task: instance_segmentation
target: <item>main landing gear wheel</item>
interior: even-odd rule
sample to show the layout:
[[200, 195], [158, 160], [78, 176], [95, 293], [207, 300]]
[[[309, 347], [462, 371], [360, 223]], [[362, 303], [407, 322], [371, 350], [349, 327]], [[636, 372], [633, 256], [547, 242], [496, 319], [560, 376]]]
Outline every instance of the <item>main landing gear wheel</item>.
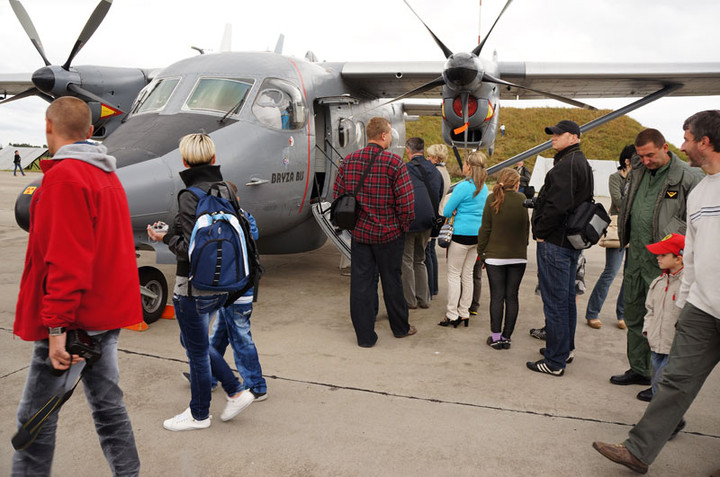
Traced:
[[165, 308], [168, 297], [168, 286], [165, 278], [161, 271], [153, 267], [145, 266], [138, 269], [139, 275], [141, 298], [144, 321], [148, 324], [154, 323], [160, 318]]

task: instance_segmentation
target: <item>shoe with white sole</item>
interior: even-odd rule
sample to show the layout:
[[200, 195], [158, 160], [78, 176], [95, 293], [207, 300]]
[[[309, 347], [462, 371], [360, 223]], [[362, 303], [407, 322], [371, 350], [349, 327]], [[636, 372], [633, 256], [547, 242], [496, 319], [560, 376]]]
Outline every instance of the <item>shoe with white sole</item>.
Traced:
[[526, 364], [527, 368], [533, 371], [540, 373], [547, 374], [559, 377], [564, 375], [564, 369], [559, 369], [554, 368], [550, 365], [543, 359], [535, 362], [527, 362]]
[[254, 398], [254, 401], [263, 401], [267, 399], [268, 397], [267, 392], [262, 393], [256, 392], [251, 389], [249, 391], [251, 392]]
[[254, 395], [246, 390], [235, 397], [228, 397], [225, 409], [220, 417], [222, 421], [227, 421], [232, 419], [249, 406], [255, 399]]
[[210, 427], [212, 415], [203, 420], [197, 420], [192, 416], [190, 408], [187, 408], [184, 412], [164, 421], [162, 426], [166, 429], [172, 431], [179, 431], [200, 429], [204, 429]]

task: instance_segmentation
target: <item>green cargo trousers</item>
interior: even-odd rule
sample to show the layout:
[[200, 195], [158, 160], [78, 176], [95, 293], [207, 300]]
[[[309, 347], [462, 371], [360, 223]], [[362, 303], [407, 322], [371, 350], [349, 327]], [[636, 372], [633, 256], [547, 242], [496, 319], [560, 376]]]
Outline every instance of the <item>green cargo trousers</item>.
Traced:
[[637, 458], [648, 465], [653, 462], [682, 418], [686, 413], [709, 375], [720, 360], [720, 319], [702, 311], [688, 302], [681, 313], [677, 324], [675, 337], [670, 351], [668, 364], [664, 371], [657, 390], [638, 424], [629, 433], [629, 437], [623, 444]]
[[624, 317], [627, 328], [627, 356], [631, 369], [638, 374], [649, 378], [652, 374], [652, 369], [650, 348], [647, 339], [642, 333], [646, 311], [645, 303], [650, 284], [658, 275], [651, 277], [646, 277], [647, 273], [642, 273], [640, 269], [632, 270], [629, 263], [624, 275], [623, 285], [624, 303]]

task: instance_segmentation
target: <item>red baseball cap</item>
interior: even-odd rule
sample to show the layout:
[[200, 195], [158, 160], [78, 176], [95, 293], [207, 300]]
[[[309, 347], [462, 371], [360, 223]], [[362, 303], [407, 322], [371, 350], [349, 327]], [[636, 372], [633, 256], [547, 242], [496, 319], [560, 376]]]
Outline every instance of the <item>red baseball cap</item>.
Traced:
[[685, 242], [685, 236], [680, 234], [673, 233], [664, 237], [663, 239], [656, 243], [645, 246], [652, 254], [657, 255], [671, 253], [675, 255], [682, 256], [684, 252]]

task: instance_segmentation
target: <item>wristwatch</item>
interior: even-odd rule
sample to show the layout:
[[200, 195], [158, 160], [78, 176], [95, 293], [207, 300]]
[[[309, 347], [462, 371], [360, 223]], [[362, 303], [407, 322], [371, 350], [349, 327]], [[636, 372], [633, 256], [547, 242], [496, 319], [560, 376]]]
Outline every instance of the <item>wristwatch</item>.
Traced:
[[50, 327], [48, 328], [49, 334], [49, 336], [57, 336], [61, 335], [66, 332], [66, 328], [64, 327]]

